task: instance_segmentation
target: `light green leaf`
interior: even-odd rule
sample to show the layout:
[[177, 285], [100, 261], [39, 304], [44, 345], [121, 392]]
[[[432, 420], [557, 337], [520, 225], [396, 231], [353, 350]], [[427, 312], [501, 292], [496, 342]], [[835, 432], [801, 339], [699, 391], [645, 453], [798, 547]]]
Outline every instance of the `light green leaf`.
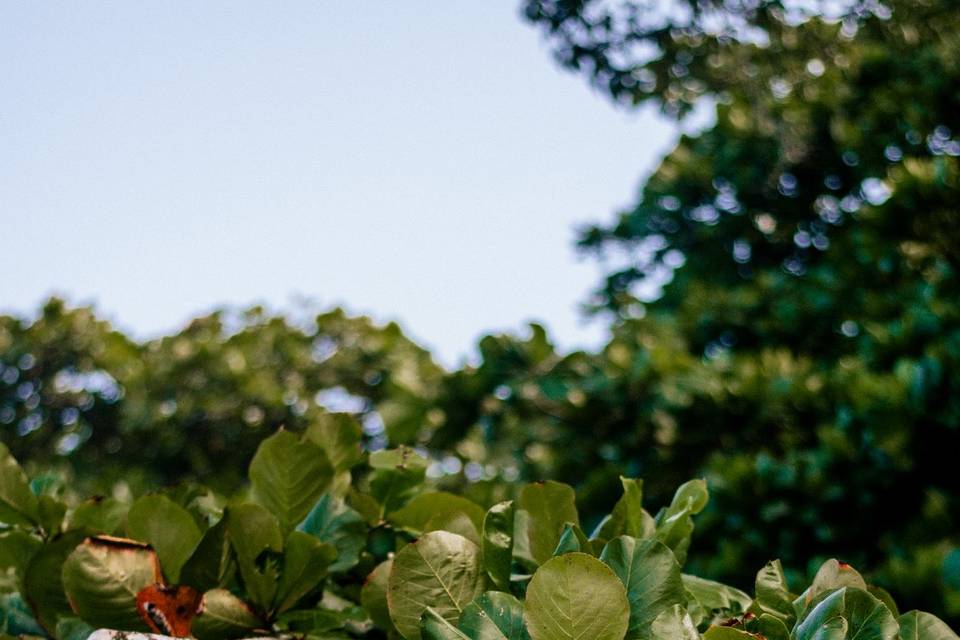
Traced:
[[62, 574], [64, 590], [76, 613], [86, 622], [95, 627], [103, 627], [124, 630], [149, 631], [148, 627], [138, 614], [136, 599], [138, 593], [145, 587], [162, 582], [157, 555], [149, 546], [113, 538], [88, 538], [72, 552], [63, 565]]
[[705, 620], [709, 622], [726, 619], [746, 612], [752, 603], [750, 596], [742, 591], [721, 583], [682, 573], [681, 579], [688, 596], [687, 609], [691, 616], [697, 624]]
[[792, 626], [795, 616], [792, 603], [795, 598], [789, 591], [780, 560], [775, 560], [770, 562], [758, 572], [755, 582], [755, 599], [751, 608], [757, 616], [764, 613], [774, 616], [784, 621], [788, 626]]
[[138, 499], [131, 507], [127, 517], [127, 530], [129, 537], [150, 544], [157, 553], [164, 574], [171, 583], [179, 583], [181, 569], [196, 547], [201, 538], [201, 533], [192, 516], [184, 509], [165, 496], [159, 495], [148, 495]]
[[851, 587], [862, 590], [868, 590], [866, 583], [860, 574], [848, 564], [841, 563], [835, 559], [830, 559], [822, 564], [810, 585], [803, 593], [794, 600], [793, 607], [799, 621], [808, 613], [812, 605], [817, 603], [827, 593], [843, 587]]
[[359, 513], [346, 505], [344, 501], [326, 493], [314, 506], [304, 520], [297, 526], [297, 530], [311, 535], [323, 542], [335, 545], [337, 552], [336, 559], [329, 569], [333, 574], [346, 571], [358, 563], [360, 554], [367, 542], [367, 524]]
[[465, 535], [479, 544], [479, 532], [482, 528], [485, 512], [480, 506], [465, 498], [446, 492], [429, 492], [418, 495], [400, 509], [388, 515], [388, 520], [396, 526], [417, 535], [433, 530], [450, 529], [445, 525], [462, 515], [466, 515], [473, 526], [473, 535]]
[[388, 583], [388, 600], [391, 618], [399, 633], [409, 640], [420, 639], [420, 619], [427, 606], [433, 607], [440, 616], [452, 623], [456, 623], [464, 606], [485, 590], [485, 576], [480, 559], [480, 548], [462, 536], [443, 531], [425, 533], [420, 539], [402, 548], [395, 556]]
[[410, 499], [414, 490], [423, 482], [428, 461], [409, 447], [400, 447], [396, 449], [378, 451], [370, 454], [369, 464], [373, 471], [370, 477], [370, 494], [380, 505], [380, 518], [399, 509]]
[[547, 481], [525, 485], [521, 491], [517, 504], [518, 508], [527, 513], [527, 538], [531, 554], [538, 564], [542, 564], [552, 557], [567, 522], [579, 525], [579, 519], [575, 504], [574, 490], [568, 485], [552, 481]]
[[205, 592], [197, 615], [192, 622], [191, 633], [199, 640], [230, 640], [251, 635], [251, 631], [264, 627], [263, 623], [254, 613], [248, 604], [225, 589], [216, 589]]
[[471, 640], [529, 640], [524, 619], [524, 608], [522, 603], [509, 593], [491, 591], [481, 595], [465, 607], [461, 615], [458, 626]]
[[283, 528], [288, 531], [302, 521], [333, 480], [334, 471], [323, 449], [311, 442], [303, 442], [293, 433], [281, 430], [261, 443], [250, 465], [249, 473], [254, 499], [276, 516]]
[[320, 415], [315, 422], [308, 426], [303, 437], [324, 449], [330, 462], [337, 473], [347, 471], [363, 459], [363, 452], [361, 447], [362, 433], [361, 425], [354, 416], [344, 413], [326, 413]]
[[655, 532], [655, 523], [653, 518], [642, 506], [642, 480], [629, 478], [621, 476], [620, 480], [624, 490], [623, 494], [614, 507], [610, 515], [601, 522], [594, 532], [592, 537], [606, 541], [622, 535], [627, 535], [637, 538], [648, 538], [653, 536]]
[[959, 640], [958, 635], [951, 630], [942, 620], [931, 614], [914, 610], [901, 615], [898, 620], [900, 626], [899, 633], [900, 640]]
[[883, 603], [862, 589], [851, 587], [843, 587], [831, 593], [813, 607], [806, 617], [794, 628], [794, 639], [799, 640], [819, 640], [826, 637], [832, 638], [838, 628], [837, 620], [842, 619], [845, 623], [847, 637], [862, 640], [896, 640], [899, 627], [894, 617]]
[[375, 625], [385, 632], [390, 632], [395, 629], [391, 619], [387, 596], [389, 577], [393, 562], [391, 558], [378, 565], [368, 576], [361, 590], [361, 603]]
[[649, 637], [651, 624], [657, 616], [676, 605], [685, 604], [685, 591], [681, 578], [680, 568], [672, 551], [657, 540], [641, 540], [627, 536], [621, 536], [609, 542], [604, 549], [600, 559], [613, 569], [625, 586], [630, 604], [630, 621], [627, 639]]
[[228, 538], [236, 554], [238, 568], [250, 601], [264, 610], [268, 610], [278, 590], [280, 555], [283, 549], [283, 538], [280, 526], [275, 517], [261, 506], [252, 504], [242, 504], [228, 507], [225, 511]]
[[488, 576], [496, 588], [502, 591], [509, 591], [514, 539], [513, 535], [515, 510], [513, 501], [505, 501], [492, 506], [485, 514], [482, 527], [482, 548], [484, 565]]
[[39, 502], [37, 496], [31, 491], [28, 478], [5, 444], [0, 443], [0, 522], [8, 524], [38, 524], [40, 520]]
[[0, 573], [11, 568], [21, 577], [24, 573], [24, 569], [33, 557], [43, 546], [43, 541], [38, 536], [22, 530], [14, 529], [0, 533]]
[[703, 635], [703, 640], [758, 640], [754, 635], [744, 630], [725, 626], [711, 626]]
[[787, 626], [782, 619], [774, 615], [767, 613], [763, 613], [756, 618], [755, 625], [750, 629], [758, 633], [768, 640], [790, 640], [790, 632]]
[[581, 551], [593, 555], [592, 546], [590, 542], [579, 526], [569, 522], [565, 524], [556, 548], [552, 555], [557, 556], [566, 553]]
[[274, 608], [275, 612], [282, 613], [292, 608], [304, 597], [318, 587], [326, 576], [329, 567], [337, 556], [337, 549], [331, 544], [327, 544], [308, 534], [298, 531], [293, 531], [288, 536], [284, 545], [283, 566]]
[[471, 640], [471, 638], [460, 631], [431, 607], [427, 607], [421, 617], [421, 637], [425, 640]]
[[655, 537], [673, 550], [681, 567], [684, 563], [694, 527], [692, 516], [700, 512], [707, 504], [709, 497], [706, 482], [698, 479], [689, 481], [678, 488], [670, 506], [660, 511], [655, 519]]
[[85, 529], [98, 533], [109, 535], [117, 535], [123, 528], [129, 505], [112, 498], [105, 498], [99, 497], [86, 500], [78, 505], [71, 514], [69, 520], [69, 529]]
[[651, 624], [649, 636], [650, 640], [699, 640], [700, 636], [694, 623], [686, 609], [679, 605], [674, 605], [659, 614]]
[[574, 637], [594, 640], [622, 640], [628, 630], [630, 610], [625, 588], [621, 581], [607, 565], [589, 555], [581, 553], [570, 553], [547, 560], [535, 573], [527, 589], [525, 619], [531, 640], [569, 640]]

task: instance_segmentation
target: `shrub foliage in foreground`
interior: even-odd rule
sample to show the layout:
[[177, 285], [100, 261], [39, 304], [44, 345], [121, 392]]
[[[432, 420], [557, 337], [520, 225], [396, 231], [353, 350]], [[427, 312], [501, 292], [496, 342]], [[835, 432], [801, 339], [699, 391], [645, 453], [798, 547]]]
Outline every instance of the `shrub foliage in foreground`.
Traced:
[[250, 491], [229, 500], [199, 486], [181, 486], [125, 504], [111, 498], [98, 498], [69, 506], [50, 493], [44, 482], [30, 482], [8, 450], [0, 447], [0, 561], [5, 569], [1, 606], [4, 634], [80, 640], [99, 627], [219, 640], [265, 635], [288, 637], [507, 640], [751, 640], [957, 640], [958, 636], [934, 615], [914, 611], [901, 615], [885, 591], [867, 585], [854, 569], [835, 560], [826, 562], [802, 594], [791, 594], [778, 560], [758, 572], [754, 597], [731, 587], [683, 573], [695, 516], [708, 502], [706, 483], [698, 479], [680, 486], [671, 503], [653, 516], [642, 507], [642, 482], [623, 477], [623, 496], [589, 536], [581, 529], [573, 488], [554, 481], [519, 486], [514, 498], [485, 509], [461, 496], [425, 488], [426, 460], [409, 448], [362, 453], [360, 426], [344, 415], [328, 415], [301, 435], [282, 430], [263, 441], [249, 467]]

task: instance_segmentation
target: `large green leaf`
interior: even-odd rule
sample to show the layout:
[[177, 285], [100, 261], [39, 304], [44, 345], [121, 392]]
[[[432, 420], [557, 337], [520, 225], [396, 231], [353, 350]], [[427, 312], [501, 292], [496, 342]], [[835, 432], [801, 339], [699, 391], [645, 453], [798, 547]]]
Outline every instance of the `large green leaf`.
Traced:
[[844, 628], [847, 638], [862, 640], [896, 640], [899, 627], [897, 621], [882, 602], [862, 589], [851, 587], [843, 587], [831, 593], [814, 606], [805, 618], [798, 624], [793, 633], [795, 640], [819, 640], [826, 637], [834, 637], [838, 629]]
[[38, 550], [24, 567], [22, 577], [22, 594], [34, 611], [40, 624], [49, 632], [54, 632], [59, 618], [73, 614], [63, 587], [62, 574], [63, 564], [70, 555], [87, 536], [83, 531], [72, 531], [61, 535]]
[[520, 493], [517, 506], [527, 513], [527, 539], [532, 557], [541, 565], [552, 557], [567, 522], [579, 525], [579, 519], [575, 503], [575, 492], [569, 485], [552, 481], [547, 481], [525, 485]]
[[458, 629], [431, 607], [427, 607], [421, 617], [421, 636], [423, 640], [471, 640], [471, 638]]
[[900, 640], [958, 640], [958, 635], [951, 630], [942, 620], [929, 613], [914, 610], [901, 615], [898, 619]]
[[240, 574], [250, 601], [265, 611], [269, 609], [277, 592], [280, 571], [279, 567], [283, 545], [283, 535], [277, 519], [269, 512], [261, 506], [252, 504], [240, 504], [226, 508], [224, 516], [227, 523], [227, 535], [235, 553]]
[[181, 569], [194, 550], [201, 539], [201, 533], [191, 514], [164, 495], [148, 495], [138, 499], [130, 508], [127, 518], [127, 530], [129, 537], [150, 544], [157, 553], [164, 574], [171, 583], [179, 583]]
[[688, 597], [687, 609], [694, 621], [699, 625], [701, 621], [720, 621], [746, 612], [752, 602], [749, 595], [737, 589], [721, 583], [686, 574], [682, 574], [681, 578]]
[[108, 535], [117, 535], [123, 527], [130, 505], [113, 498], [96, 497], [87, 500], [79, 504], [72, 512], [69, 519], [69, 528], [74, 529], [86, 529], [91, 531]]
[[705, 481], [697, 479], [686, 482], [677, 489], [670, 506], [660, 511], [655, 519], [655, 537], [673, 550], [681, 566], [684, 564], [694, 527], [692, 516], [700, 512], [707, 504], [709, 496]]
[[362, 516], [347, 505], [344, 501], [329, 494], [325, 494], [317, 502], [304, 520], [297, 526], [297, 530], [307, 533], [326, 543], [334, 545], [337, 551], [336, 559], [329, 569], [333, 574], [345, 571], [356, 565], [367, 540], [367, 525]]
[[700, 636], [691, 617], [684, 607], [680, 605], [674, 605], [659, 614], [651, 624], [649, 636], [650, 640], [699, 640]]
[[604, 549], [600, 559], [611, 567], [626, 587], [630, 608], [630, 621], [627, 639], [647, 638], [650, 634], [650, 626], [657, 616], [676, 605], [685, 604], [686, 600], [680, 569], [673, 552], [657, 540], [639, 540], [633, 537], [621, 536], [609, 542]]
[[225, 589], [215, 589], [206, 592], [203, 596], [198, 614], [192, 622], [191, 633], [199, 640], [230, 640], [252, 635], [252, 631], [264, 626], [263, 622], [258, 618], [248, 604]]
[[95, 627], [145, 631], [149, 629], [138, 613], [136, 599], [138, 593], [147, 586], [163, 582], [156, 553], [147, 545], [113, 538], [88, 538], [74, 550], [63, 564], [62, 575], [64, 590], [74, 610], [86, 622]]
[[18, 576], [22, 577], [26, 566], [37, 552], [43, 547], [43, 540], [36, 535], [23, 530], [13, 529], [0, 533], [0, 575], [4, 570], [13, 569]]
[[236, 562], [232, 547], [229, 542], [227, 534], [227, 518], [223, 518], [206, 531], [192, 553], [183, 566], [180, 579], [183, 584], [189, 585], [202, 592], [226, 586], [236, 570]]
[[255, 501], [262, 505], [275, 515], [284, 529], [289, 530], [301, 522], [331, 483], [334, 475], [334, 470], [323, 449], [312, 442], [302, 441], [293, 433], [281, 430], [261, 443], [250, 465], [249, 474]]
[[479, 543], [479, 532], [482, 527], [485, 514], [483, 508], [466, 498], [445, 492], [429, 492], [418, 495], [400, 509], [388, 515], [388, 520], [396, 526], [409, 531], [415, 535], [434, 530], [447, 529], [444, 525], [454, 520], [460, 515], [465, 515], [473, 526], [475, 536], [465, 536]]
[[373, 470], [370, 476], [370, 494], [380, 505], [380, 517], [399, 509], [410, 499], [415, 488], [423, 482], [427, 466], [427, 460], [408, 447], [403, 446], [396, 449], [378, 451], [370, 454], [369, 465]]
[[654, 519], [642, 506], [642, 488], [643, 484], [641, 479], [633, 479], [621, 476], [620, 480], [623, 487], [623, 494], [614, 507], [610, 515], [601, 522], [594, 532], [593, 537], [606, 541], [622, 535], [627, 535], [638, 538], [647, 538], [653, 536], [655, 531]]
[[363, 452], [361, 447], [362, 429], [356, 418], [349, 414], [343, 413], [326, 413], [319, 416], [315, 422], [308, 426], [304, 434], [304, 438], [323, 448], [336, 473], [340, 473], [348, 470], [362, 460]]
[[780, 560], [773, 560], [757, 573], [755, 584], [755, 599], [751, 608], [755, 614], [759, 615], [765, 613], [781, 619], [790, 627], [796, 615], [792, 604], [796, 596], [790, 594]]
[[866, 591], [868, 587], [861, 574], [848, 564], [839, 562], [835, 559], [831, 559], [824, 562], [818, 570], [809, 587], [793, 601], [794, 610], [799, 620], [802, 620], [815, 604], [819, 602], [826, 594], [843, 587], [851, 587]]
[[0, 522], [8, 524], [38, 524], [40, 520], [40, 508], [37, 496], [31, 491], [28, 478], [5, 444], [0, 443]]
[[624, 585], [614, 572], [604, 563], [589, 555], [581, 553], [570, 553], [550, 559], [536, 571], [527, 589], [525, 619], [532, 640], [568, 640], [575, 638], [598, 640], [623, 640], [629, 626], [630, 608]]
[[458, 628], [472, 640], [526, 640], [530, 637], [526, 629], [523, 604], [509, 593], [491, 591], [481, 595], [465, 607], [459, 619]]
[[399, 633], [409, 640], [420, 639], [420, 620], [427, 606], [434, 608], [439, 615], [453, 624], [457, 621], [464, 607], [484, 590], [486, 580], [480, 559], [480, 549], [473, 543], [462, 536], [444, 531], [435, 531], [424, 534], [419, 540], [406, 546], [396, 554], [389, 576], [388, 600], [391, 618]]
[[391, 619], [387, 595], [390, 573], [393, 563], [393, 559], [388, 559], [378, 565], [368, 576], [361, 590], [361, 603], [376, 626], [387, 633], [395, 629]]
[[288, 536], [284, 545], [283, 569], [278, 587], [274, 612], [282, 613], [292, 608], [304, 597], [316, 589], [327, 575], [328, 568], [337, 556], [337, 549], [331, 544], [327, 544], [308, 534], [298, 531], [293, 531]]
[[494, 505], [486, 512], [482, 526], [482, 546], [484, 566], [488, 576], [496, 588], [502, 591], [509, 591], [513, 551], [515, 510], [513, 501], [506, 501]]

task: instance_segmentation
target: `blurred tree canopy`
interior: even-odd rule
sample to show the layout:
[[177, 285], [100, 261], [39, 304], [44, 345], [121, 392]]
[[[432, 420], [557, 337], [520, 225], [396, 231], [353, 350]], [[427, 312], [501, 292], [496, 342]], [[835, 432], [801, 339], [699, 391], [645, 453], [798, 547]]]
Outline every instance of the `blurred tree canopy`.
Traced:
[[[670, 452], [713, 474], [722, 491], [712, 505], [721, 537], [705, 536], [716, 548], [703, 557], [709, 571], [743, 581], [737, 570], [776, 547], [791, 567], [827, 549], [881, 569], [881, 582], [920, 566], [932, 582], [916, 584], [909, 596], [960, 617], [957, 545], [960, 541], [960, 477], [950, 468], [960, 448], [960, 163], [960, 6], [949, 0], [830, 1], [748, 0], [605, 1], [597, 0], [527, 0], [525, 15], [543, 29], [560, 63], [583, 74], [621, 105], [656, 104], [667, 114], [681, 119], [699, 103], [715, 106], [715, 122], [700, 133], [683, 137], [644, 184], [636, 204], [609, 224], [592, 225], [580, 232], [579, 247], [603, 259], [609, 272], [590, 305], [613, 313], [625, 345], [630, 337], [664, 330], [678, 340], [670, 358], [697, 375], [654, 374], [655, 389], [624, 396], [646, 407], [676, 380], [665, 424], [677, 426]], [[623, 461], [639, 461], [646, 444], [623, 452]], [[637, 348], [634, 364], [645, 367], [651, 352]], [[603, 439], [622, 447], [625, 438]]]
[[610, 341], [599, 353], [560, 353], [538, 325], [527, 336], [493, 335], [480, 340], [478, 362], [446, 372], [394, 325], [380, 326], [337, 310], [298, 321], [261, 310], [213, 312], [171, 336], [139, 343], [114, 330], [91, 311], [51, 300], [36, 319], [0, 317], [0, 434], [19, 459], [58, 468], [77, 477], [76, 486], [107, 490], [119, 479], [147, 484], [197, 478], [225, 491], [235, 489], [258, 442], [280, 425], [299, 430], [327, 406], [361, 415], [369, 448], [409, 442], [430, 451], [439, 484], [459, 486], [481, 502], [494, 501], [504, 480], [556, 478], [579, 485], [585, 522], [610, 507], [620, 493], [618, 474], [643, 477], [650, 501], [665, 503], [673, 487], [692, 475], [706, 475], [714, 497], [699, 526], [691, 562], [695, 572], [749, 586], [751, 569], [778, 555], [796, 578], [832, 555], [877, 570], [872, 577], [906, 603], [960, 623], [960, 477], [953, 466], [960, 451], [960, 219], [960, 9], [953, 0], [834, 1], [712, 0], [526, 0], [525, 15], [544, 30], [559, 59], [623, 105], [653, 104], [681, 119], [700, 103], [716, 117], [700, 134], [684, 136], [644, 185], [635, 204], [611, 222], [584, 228], [578, 244], [604, 261], [608, 273], [589, 305], [611, 321]]

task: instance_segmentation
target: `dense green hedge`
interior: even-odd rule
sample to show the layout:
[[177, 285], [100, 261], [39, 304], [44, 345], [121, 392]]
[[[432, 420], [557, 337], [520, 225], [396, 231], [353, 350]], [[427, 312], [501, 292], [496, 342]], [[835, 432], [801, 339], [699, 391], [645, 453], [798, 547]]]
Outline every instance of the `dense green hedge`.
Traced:
[[695, 518], [709, 502], [706, 484], [700, 479], [680, 485], [671, 501], [654, 516], [643, 508], [643, 482], [623, 477], [620, 498], [589, 536], [583, 529], [573, 488], [553, 480], [519, 486], [514, 497], [486, 509], [464, 497], [423, 487], [429, 461], [408, 447], [363, 454], [360, 425], [345, 414], [330, 414], [311, 424], [302, 436], [282, 430], [263, 441], [249, 466], [250, 488], [228, 499], [198, 485], [145, 495], [128, 504], [109, 498], [67, 504], [50, 483], [30, 481], [6, 449], [0, 447], [0, 519], [8, 525], [0, 535], [0, 557], [7, 569], [0, 593], [3, 634], [81, 640], [97, 627], [220, 640], [269, 635], [293, 638], [404, 638], [408, 640], [570, 640], [700, 640], [957, 640], [958, 636], [932, 614], [913, 611], [901, 614], [887, 592], [869, 585], [851, 566], [830, 559], [801, 594], [793, 595], [779, 561], [770, 562], [757, 573], [754, 598], [730, 586], [684, 573]]

